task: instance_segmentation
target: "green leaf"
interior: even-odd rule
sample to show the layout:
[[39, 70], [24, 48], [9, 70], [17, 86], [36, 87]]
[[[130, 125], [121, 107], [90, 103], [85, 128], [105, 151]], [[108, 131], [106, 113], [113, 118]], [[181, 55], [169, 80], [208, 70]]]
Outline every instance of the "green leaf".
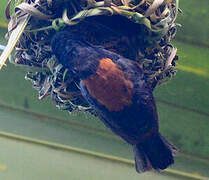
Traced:
[[30, 16], [29, 15], [25, 15], [25, 16], [22, 20], [17, 26], [16, 28], [11, 34], [7, 45], [0, 57], [0, 70], [4, 64], [5, 66], [5, 63], [9, 56], [13, 50], [16, 44], [21, 36], [21, 35], [23, 32], [30, 18]]

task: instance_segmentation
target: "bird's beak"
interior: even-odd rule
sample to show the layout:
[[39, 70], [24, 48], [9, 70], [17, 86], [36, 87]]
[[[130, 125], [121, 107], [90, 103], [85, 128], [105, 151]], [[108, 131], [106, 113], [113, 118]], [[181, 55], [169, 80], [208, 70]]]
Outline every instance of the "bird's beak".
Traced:
[[3, 49], [3, 52], [0, 57], [0, 69], [5, 65], [6, 61], [13, 50], [16, 44], [21, 36], [21, 35], [24, 31], [25, 28], [28, 23], [30, 16], [28, 15], [26, 15], [17, 26], [12, 32], [9, 39], [8, 43], [6, 47], [2, 46], [1, 49], [2, 51]]

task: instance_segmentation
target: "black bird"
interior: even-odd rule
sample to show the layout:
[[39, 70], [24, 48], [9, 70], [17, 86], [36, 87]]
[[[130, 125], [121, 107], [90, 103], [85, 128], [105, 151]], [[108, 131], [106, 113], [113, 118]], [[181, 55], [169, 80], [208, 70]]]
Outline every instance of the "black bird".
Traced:
[[74, 75], [80, 79], [81, 94], [95, 110], [100, 118], [106, 126], [132, 146], [135, 154], [135, 165], [137, 172], [144, 172], [153, 168], [156, 170], [162, 170], [175, 162], [173, 156], [178, 150], [171, 144], [159, 133], [158, 118], [155, 102], [152, 91], [149, 87], [142, 70], [137, 63], [112, 52], [106, 50], [100, 47], [89, 44], [76, 35], [67, 31], [61, 31], [54, 36], [51, 43], [52, 52], [63, 66], [69, 69], [72, 73]]

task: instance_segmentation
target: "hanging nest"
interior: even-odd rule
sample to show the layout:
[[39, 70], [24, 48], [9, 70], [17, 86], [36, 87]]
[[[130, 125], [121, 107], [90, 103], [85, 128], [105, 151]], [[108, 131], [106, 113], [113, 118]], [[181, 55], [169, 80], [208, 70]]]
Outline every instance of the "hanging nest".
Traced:
[[9, 12], [11, 1], [9, 1], [6, 11], [6, 15], [10, 22], [9, 23], [7, 37], [9, 37], [23, 19], [27, 19], [27, 25], [15, 47], [15, 57], [10, 59], [11, 62], [27, 70], [26, 79], [31, 81], [34, 88], [39, 92], [39, 100], [49, 95], [58, 108], [71, 112], [75, 110], [83, 110], [91, 112], [91, 108], [81, 94], [79, 88], [79, 79], [73, 79], [70, 75], [69, 70], [63, 67], [52, 54], [50, 44], [52, 38], [56, 32], [63, 29], [77, 33], [85, 40], [91, 44], [100, 46], [106, 49], [119, 54], [134, 61], [137, 61], [143, 70], [148, 83], [152, 89], [173, 77], [177, 73], [174, 69], [177, 59], [176, 50], [170, 42], [174, 38], [177, 26], [174, 22], [176, 18], [178, 9], [178, 0], [22, 0], [18, 0], [16, 4], [12, 17]]

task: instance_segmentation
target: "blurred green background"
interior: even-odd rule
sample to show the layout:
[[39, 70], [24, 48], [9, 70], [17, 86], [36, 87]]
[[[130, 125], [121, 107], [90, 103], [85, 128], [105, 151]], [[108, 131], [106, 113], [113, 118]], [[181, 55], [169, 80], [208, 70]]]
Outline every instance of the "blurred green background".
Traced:
[[[177, 76], [167, 83], [156, 89], [155, 94], [159, 113], [160, 127], [162, 134], [179, 148], [181, 152], [173, 168], [182, 171], [204, 175], [209, 177], [209, 81], [209, 5], [209, 0], [203, 0], [199, 1], [193, 0], [188, 1], [184, 0], [180, 0], [180, 7], [184, 12], [178, 16], [177, 22], [183, 25], [178, 30], [175, 41], [173, 42], [178, 49], [179, 60], [177, 69], [178, 71]], [[40, 101], [37, 96], [37, 92], [31, 87], [31, 83], [24, 80], [24, 71], [9, 64], [0, 73], [0, 108], [1, 106], [0, 117], [1, 125], [0, 130], [29, 137], [36, 138], [68, 145], [125, 158], [132, 159], [132, 153], [130, 147], [116, 137], [97, 119], [92, 117], [87, 114], [75, 113], [70, 115], [66, 112], [56, 109], [49, 99]], [[3, 0], [0, 3], [0, 44], [6, 44], [4, 37], [6, 30], [4, 27], [7, 22], [4, 17], [4, 11], [7, 1]], [[36, 118], [29, 117], [25, 117], [27, 113]], [[77, 127], [71, 131], [71, 127]], [[0, 160], [0, 170], [1, 168], [1, 158]], [[62, 125], [55, 124], [60, 122]], [[53, 122], [55, 127], [52, 128]]]

